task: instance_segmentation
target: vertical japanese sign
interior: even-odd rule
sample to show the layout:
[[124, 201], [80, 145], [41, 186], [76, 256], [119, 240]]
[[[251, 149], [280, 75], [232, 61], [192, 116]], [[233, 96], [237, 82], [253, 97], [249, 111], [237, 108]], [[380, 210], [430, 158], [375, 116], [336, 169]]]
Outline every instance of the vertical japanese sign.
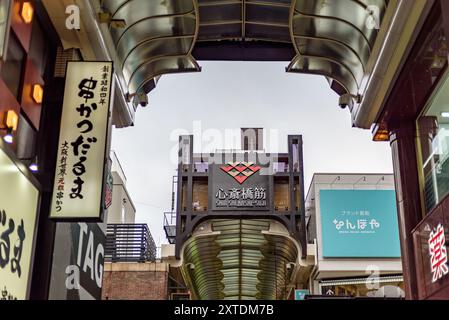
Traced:
[[1, 0], [0, 3], [0, 61], [5, 61], [7, 48], [8, 39], [10, 27], [11, 19], [12, 6], [13, 0]]
[[446, 240], [444, 228], [440, 223], [435, 231], [431, 231], [428, 241], [429, 247], [430, 261], [432, 276], [432, 283], [436, 282], [445, 276], [449, 273], [447, 252], [446, 247]]
[[103, 205], [103, 189], [105, 168], [108, 125], [113, 68], [112, 62], [69, 62], [67, 66], [66, 80], [57, 161], [50, 217], [56, 219], [74, 219], [82, 221], [88, 219], [100, 219]]
[[0, 149], [0, 300], [20, 300], [27, 299], [29, 278], [30, 277], [37, 212], [39, 196], [39, 191], [17, 167], [4, 151]]

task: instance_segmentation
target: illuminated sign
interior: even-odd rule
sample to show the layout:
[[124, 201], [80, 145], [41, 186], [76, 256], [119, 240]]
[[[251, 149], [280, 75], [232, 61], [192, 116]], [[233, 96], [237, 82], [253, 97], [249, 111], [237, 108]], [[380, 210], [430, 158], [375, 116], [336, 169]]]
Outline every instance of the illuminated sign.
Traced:
[[439, 224], [436, 230], [431, 232], [430, 233], [428, 241], [429, 246], [430, 260], [431, 269], [432, 275], [432, 282], [435, 282], [442, 278], [449, 273], [448, 265], [447, 264], [448, 260], [446, 246], [446, 241], [445, 234], [443, 226]]
[[106, 150], [110, 105], [110, 101], [113, 67], [112, 62], [69, 62], [67, 66], [67, 72], [57, 160], [50, 217], [58, 219], [74, 219], [82, 221], [89, 219], [99, 220], [101, 216], [104, 197], [103, 187], [105, 179]]
[[13, 0], [2, 0], [0, 3], [0, 60], [5, 61], [6, 57], [7, 47], [10, 27], [11, 19], [12, 6]]
[[0, 148], [0, 299], [12, 300], [16, 299], [21, 300], [28, 298], [28, 288], [31, 271], [33, 250], [39, 195], [39, 191], [23, 173], [19, 169], [4, 151]]

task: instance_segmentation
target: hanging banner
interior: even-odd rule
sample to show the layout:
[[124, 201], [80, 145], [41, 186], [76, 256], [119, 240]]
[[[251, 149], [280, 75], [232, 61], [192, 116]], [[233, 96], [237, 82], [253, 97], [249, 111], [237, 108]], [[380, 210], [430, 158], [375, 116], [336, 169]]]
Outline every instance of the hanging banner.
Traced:
[[108, 126], [113, 68], [112, 62], [68, 62], [58, 151], [50, 217], [56, 219], [67, 219], [79, 221], [100, 221], [103, 210], [105, 166], [107, 160], [106, 153]]
[[37, 210], [39, 198], [39, 192], [35, 185], [23, 174], [7, 154], [0, 147], [0, 300], [23, 300], [28, 298], [29, 282], [31, 271], [37, 215]]

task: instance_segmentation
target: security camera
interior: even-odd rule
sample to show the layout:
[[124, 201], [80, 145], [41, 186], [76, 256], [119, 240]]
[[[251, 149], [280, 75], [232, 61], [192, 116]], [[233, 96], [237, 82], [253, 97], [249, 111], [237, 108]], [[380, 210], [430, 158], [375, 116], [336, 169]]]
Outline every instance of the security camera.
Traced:
[[137, 104], [139, 104], [143, 107], [146, 107], [148, 104], [148, 97], [146, 93], [142, 91], [140, 92], [139, 92], [135, 98], [136, 100], [137, 98]]
[[295, 263], [291, 262], [287, 263], [286, 266], [287, 270], [289, 270], [293, 269], [296, 265]]
[[125, 98], [127, 102], [131, 102], [131, 99], [133, 99], [132, 101], [134, 108], [137, 108], [139, 104], [140, 105], [145, 108], [148, 104], [148, 98], [147, 94], [143, 91], [139, 91], [141, 92], [131, 94], [127, 93], [125, 96]]
[[339, 101], [339, 105], [342, 109], [346, 109], [344, 108], [349, 107], [351, 110], [353, 106], [353, 98], [351, 94], [344, 94], [340, 96]]
[[339, 99], [339, 106], [343, 109], [347, 108], [348, 106], [351, 111], [355, 103], [360, 103], [362, 99], [362, 97], [358, 94], [359, 95], [354, 95], [348, 93], [341, 95]]

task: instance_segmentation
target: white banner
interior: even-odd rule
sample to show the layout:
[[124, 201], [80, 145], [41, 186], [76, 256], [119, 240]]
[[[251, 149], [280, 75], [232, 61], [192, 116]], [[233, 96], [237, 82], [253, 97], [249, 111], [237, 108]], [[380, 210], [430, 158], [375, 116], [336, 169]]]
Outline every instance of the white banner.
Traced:
[[31, 265], [39, 195], [39, 191], [24, 175], [13, 162], [4, 151], [0, 149], [0, 300], [22, 300], [28, 298], [28, 286], [31, 269]]
[[67, 69], [63, 108], [55, 177], [50, 217], [57, 219], [71, 219], [81, 221], [88, 219], [101, 219], [103, 199], [103, 187], [106, 158], [106, 151], [113, 67], [112, 62], [68, 62]]

